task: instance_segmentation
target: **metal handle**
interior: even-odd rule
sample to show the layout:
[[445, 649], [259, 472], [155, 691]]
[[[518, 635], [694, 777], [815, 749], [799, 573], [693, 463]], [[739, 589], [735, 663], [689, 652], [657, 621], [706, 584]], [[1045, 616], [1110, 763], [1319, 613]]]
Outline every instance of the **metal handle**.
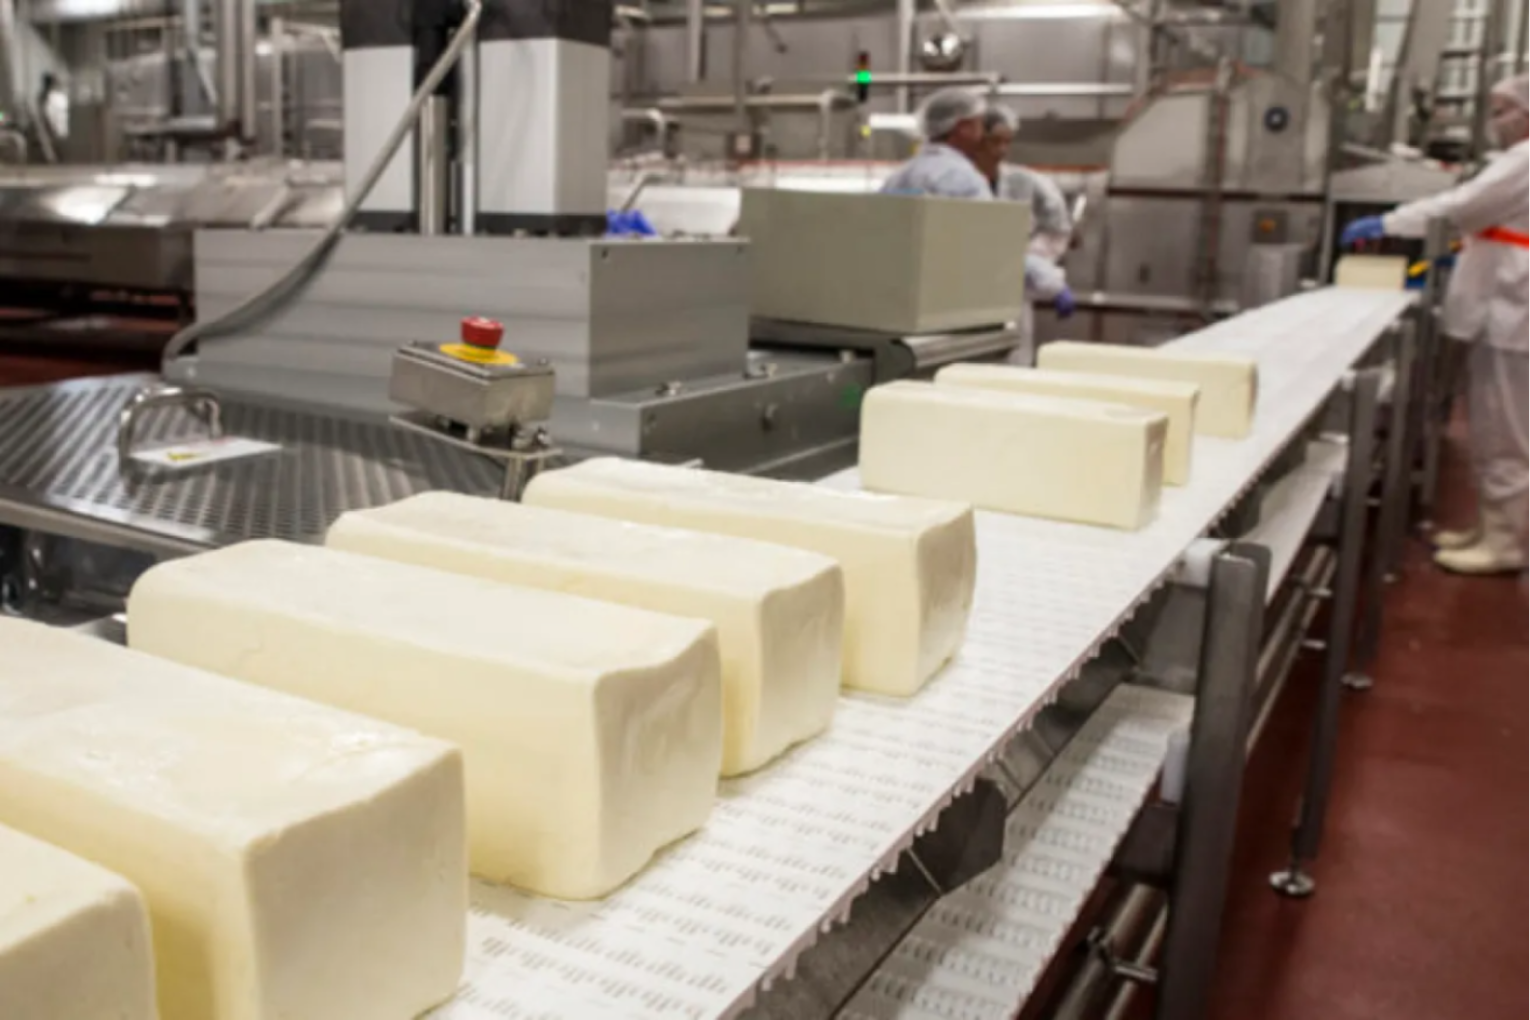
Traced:
[[169, 385], [148, 387], [136, 393], [120, 411], [117, 438], [118, 463], [127, 464], [135, 446], [137, 425], [142, 415], [152, 409], [164, 407], [181, 407], [205, 423], [209, 438], [216, 439], [222, 437], [221, 408], [217, 397], [212, 391], [200, 388]]

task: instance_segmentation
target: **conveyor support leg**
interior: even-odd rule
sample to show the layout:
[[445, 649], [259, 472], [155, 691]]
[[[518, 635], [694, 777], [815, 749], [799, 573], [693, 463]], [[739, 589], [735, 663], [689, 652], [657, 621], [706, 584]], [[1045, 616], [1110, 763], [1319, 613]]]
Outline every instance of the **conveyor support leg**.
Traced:
[[1271, 877], [1272, 886], [1282, 895], [1302, 897], [1312, 894], [1316, 885], [1304, 869], [1316, 856], [1321, 843], [1337, 750], [1339, 718], [1345, 675], [1349, 662], [1362, 571], [1368, 491], [1373, 460], [1379, 373], [1373, 369], [1357, 373], [1353, 378], [1350, 408], [1349, 441], [1341, 516], [1335, 596], [1332, 603], [1324, 669], [1307, 775], [1292, 841], [1291, 858], [1287, 868]]
[[1245, 756], [1262, 633], [1269, 560], [1268, 550], [1250, 545], [1233, 545], [1212, 564], [1195, 707], [1187, 765], [1186, 787], [1176, 831], [1174, 864], [1169, 889], [1169, 918], [1161, 962], [1155, 1016], [1160, 1020], [1198, 1020], [1205, 1015], [1221, 929], [1223, 909], [1236, 832]]
[[1374, 538], [1364, 580], [1363, 614], [1353, 658], [1354, 670], [1345, 675], [1344, 685], [1353, 690], [1367, 690], [1374, 684], [1370, 671], [1377, 655], [1383, 613], [1385, 577], [1400, 562], [1409, 509], [1409, 460], [1411, 448], [1408, 444], [1409, 405], [1413, 368], [1414, 328], [1411, 321], [1404, 321], [1395, 328], [1395, 381], [1389, 414], [1385, 468], [1380, 510], [1376, 516]]

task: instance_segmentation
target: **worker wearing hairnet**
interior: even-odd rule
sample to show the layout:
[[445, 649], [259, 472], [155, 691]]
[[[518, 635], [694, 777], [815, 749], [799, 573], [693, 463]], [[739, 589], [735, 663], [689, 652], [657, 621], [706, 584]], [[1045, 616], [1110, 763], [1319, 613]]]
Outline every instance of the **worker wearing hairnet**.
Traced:
[[974, 163], [983, 141], [984, 102], [978, 95], [962, 89], [950, 88], [936, 92], [924, 103], [919, 112], [921, 133], [925, 141], [915, 156], [892, 174], [881, 187], [883, 193], [983, 200], [992, 198], [990, 187]]
[[1024, 166], [1006, 163], [1005, 159], [1019, 127], [1017, 115], [1005, 107], [989, 107], [984, 116], [984, 142], [976, 163], [998, 199], [1026, 203], [1030, 206], [1032, 223], [1027, 252], [1025, 277], [1026, 303], [1021, 324], [1022, 343], [1011, 353], [1009, 360], [1014, 364], [1030, 365], [1034, 359], [1034, 318], [1031, 301], [1052, 301], [1060, 318], [1070, 317], [1074, 310], [1074, 300], [1063, 269], [1059, 263], [1071, 243], [1072, 222], [1062, 190], [1047, 176]]
[[1381, 217], [1368, 217], [1349, 224], [1340, 238], [1344, 244], [1385, 236], [1420, 237], [1432, 219], [1444, 219], [1463, 234], [1463, 247], [1447, 292], [1442, 326], [1449, 335], [1472, 344], [1468, 366], [1468, 411], [1471, 453], [1478, 491], [1478, 526], [1437, 536], [1437, 564], [1460, 573], [1486, 574], [1523, 570], [1526, 562], [1527, 491], [1530, 487], [1530, 437], [1527, 433], [1527, 406], [1530, 402], [1527, 344], [1527, 267], [1530, 263], [1530, 140], [1530, 99], [1525, 75], [1499, 83], [1491, 92], [1491, 130], [1503, 152], [1473, 179], [1442, 194], [1404, 205]]

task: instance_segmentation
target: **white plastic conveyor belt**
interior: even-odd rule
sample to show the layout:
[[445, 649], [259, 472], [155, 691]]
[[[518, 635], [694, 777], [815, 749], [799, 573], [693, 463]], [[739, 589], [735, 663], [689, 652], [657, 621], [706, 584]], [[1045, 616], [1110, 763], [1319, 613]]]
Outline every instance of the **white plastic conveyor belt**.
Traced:
[[1190, 723], [1194, 702], [1192, 697], [1134, 686], [1121, 686], [1101, 705], [1021, 801], [1006, 822], [1004, 858], [994, 868], [938, 901], [879, 967], [839, 1016], [840, 1020], [1008, 1020], [1045, 972], [1157, 779], [1171, 734]]
[[1342, 479], [1345, 471], [1348, 447], [1343, 437], [1328, 437], [1310, 444], [1303, 464], [1291, 471], [1271, 488], [1261, 503], [1259, 523], [1250, 531], [1240, 537], [1240, 541], [1264, 546], [1271, 551], [1271, 562], [1267, 586], [1267, 599], [1273, 599], [1290, 570], [1328, 495]]
[[[1192, 484], [1165, 492], [1158, 520], [1135, 533], [980, 513], [978, 590], [968, 639], [957, 661], [911, 700], [846, 695], [830, 732], [756, 775], [724, 783], [718, 808], [703, 832], [681, 843], [616, 894], [596, 904], [559, 903], [483, 886], [476, 890], [465, 985], [458, 998], [432, 1015], [453, 1020], [733, 1017], [773, 981], [791, 974], [796, 960], [909, 845], [1009, 739], [1022, 730], [1161, 582], [1186, 547], [1218, 519], [1329, 394], [1345, 372], [1412, 301], [1405, 294], [1325, 289], [1266, 306], [1177, 341], [1186, 347], [1243, 351], [1260, 360], [1260, 406], [1253, 434], [1239, 442], [1197, 439]], [[824, 484], [854, 485], [852, 472]]]

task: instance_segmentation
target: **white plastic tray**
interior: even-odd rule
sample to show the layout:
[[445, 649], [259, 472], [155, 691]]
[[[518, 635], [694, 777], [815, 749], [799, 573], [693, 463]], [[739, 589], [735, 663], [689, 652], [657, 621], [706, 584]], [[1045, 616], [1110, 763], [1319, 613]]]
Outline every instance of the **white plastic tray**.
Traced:
[[[770, 982], [790, 975], [797, 959], [899, 855], [1016, 732], [1021, 731], [1159, 584], [1184, 549], [1225, 512], [1380, 334], [1412, 301], [1404, 294], [1326, 289], [1279, 302], [1182, 338], [1181, 348], [1247, 352], [1260, 360], [1260, 400], [1255, 432], [1243, 442], [1197, 439], [1191, 486], [1167, 490], [1158, 520], [1136, 534], [990, 514], [978, 515], [979, 587], [967, 642], [957, 660], [918, 695], [905, 701], [846, 695], [830, 732], [752, 777], [724, 784], [718, 807], [705, 829], [666, 853], [626, 887], [597, 904], [559, 903], [482, 885], [475, 892], [465, 984], [458, 998], [432, 1015], [443, 1020], [714, 1018], [735, 1016]], [[824, 482], [853, 487], [853, 472]]]

